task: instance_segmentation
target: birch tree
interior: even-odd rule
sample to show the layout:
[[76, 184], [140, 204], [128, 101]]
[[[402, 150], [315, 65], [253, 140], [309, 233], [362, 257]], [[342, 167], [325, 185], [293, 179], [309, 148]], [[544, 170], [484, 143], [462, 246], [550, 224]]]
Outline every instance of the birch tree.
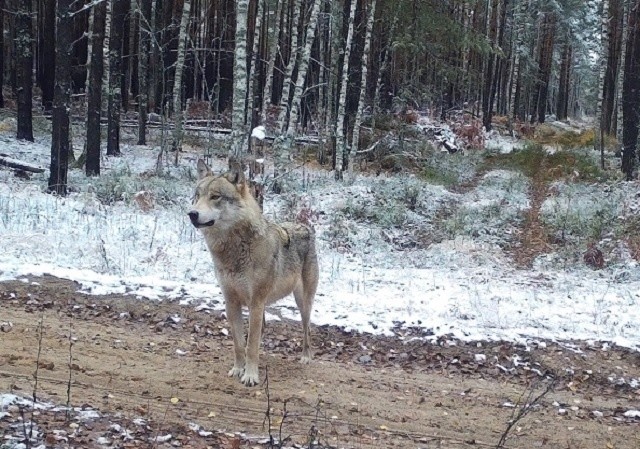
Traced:
[[286, 124], [287, 115], [289, 111], [290, 89], [293, 82], [293, 73], [298, 57], [298, 31], [302, 1], [303, 0], [294, 0], [294, 7], [291, 30], [290, 43], [290, 47], [291, 49], [289, 59], [285, 71], [282, 91], [280, 99], [280, 109], [278, 119], [278, 132], [283, 133], [287, 132], [285, 128]]
[[17, 3], [18, 8], [15, 19], [16, 35], [15, 41], [16, 53], [17, 114], [17, 138], [23, 140], [34, 142], [32, 120], [32, 91], [33, 81], [32, 76], [33, 56], [32, 45], [33, 41], [32, 8], [32, 1], [22, 1]]
[[349, 61], [354, 30], [354, 23], [357, 0], [351, 0], [350, 11], [348, 21], [348, 30], [345, 44], [344, 57], [342, 69], [342, 78], [340, 82], [340, 94], [338, 104], [336, 131], [336, 154], [335, 173], [336, 179], [343, 180], [343, 173], [345, 158], [347, 152], [345, 130], [346, 101], [349, 73]]
[[93, 14], [92, 27], [90, 35], [91, 42], [90, 63], [88, 71], [87, 104], [86, 157], [86, 161], [85, 168], [87, 176], [96, 176], [100, 174], [101, 138], [101, 124], [100, 124], [102, 105], [102, 86], [104, 67], [103, 45], [105, 34], [105, 27], [107, 12], [107, 2], [103, 2], [96, 4], [93, 8]]
[[[274, 143], [274, 151], [276, 159], [276, 174], [279, 178], [274, 187], [274, 192], [280, 192], [286, 187], [286, 174], [291, 158], [291, 149], [294, 145], [297, 123], [310, 59], [312, 46], [315, 39], [318, 17], [320, 9], [321, 0], [313, 0], [311, 13], [305, 37], [304, 46], [300, 59], [295, 81], [294, 93], [290, 108], [288, 105], [284, 106], [287, 109], [281, 109], [281, 118], [284, 122], [280, 124], [283, 133], [277, 137]], [[282, 115], [282, 111], [288, 109], [292, 109], [289, 115]]]
[[261, 112], [261, 122], [264, 123], [266, 118], [268, 107], [271, 103], [272, 99], [272, 90], [276, 58], [279, 52], [279, 46], [280, 24], [284, 7], [286, 0], [278, 0], [275, 19], [273, 21], [273, 28], [268, 32], [272, 39], [269, 51], [269, 59], [266, 73], [266, 77], [263, 95], [263, 102]]
[[608, 27], [609, 13], [609, 0], [602, 0], [602, 11], [600, 32], [601, 34], [601, 46], [599, 63], [598, 84], [598, 97], [597, 101], [595, 138], [594, 141], [595, 149], [600, 151], [601, 159], [601, 167], [605, 165], [604, 148], [602, 144], [602, 138], [604, 125], [603, 102], [604, 104], [605, 87], [604, 83], [607, 65], [607, 57], [609, 50], [609, 31]]
[[247, 130], [245, 122], [245, 113], [247, 93], [247, 34], [248, 8], [249, 0], [237, 0], [236, 5], [235, 54], [233, 68], [233, 101], [232, 124], [230, 157], [237, 161], [241, 160], [247, 152], [248, 138]]
[[359, 147], [361, 125], [366, 95], [366, 89], [368, 69], [368, 63], [370, 55], [371, 43], [371, 39], [376, 8], [376, 0], [371, 0], [367, 21], [362, 61], [361, 76], [359, 99], [354, 125], [352, 137], [351, 152], [351, 160], [349, 167], [352, 169], [355, 154]]
[[76, 0], [57, 0], [55, 69], [55, 82], [52, 125], [52, 136], [50, 174], [48, 182], [48, 191], [60, 195], [67, 195], [67, 179], [70, 144], [69, 130], [70, 126], [71, 90], [72, 54], [73, 46], [72, 33], [73, 27], [72, 6], [77, 3]]
[[[254, 35], [251, 55], [251, 65], [249, 73], [247, 92], [249, 97], [248, 107], [245, 113], [245, 122], [254, 125], [254, 119], [253, 121], [255, 105], [254, 85], [258, 77], [258, 71], [260, 59], [260, 48], [262, 25], [262, 21], [265, 3], [266, 0], [257, 0], [258, 4], [256, 15]], [[248, 117], [249, 111], [251, 114], [251, 118]]]
[[184, 113], [182, 107], [182, 79], [185, 61], [187, 34], [187, 28], [189, 21], [191, 5], [189, 0], [184, 0], [183, 8], [179, 31], [178, 51], [176, 65], [174, 82], [173, 87], [173, 105], [174, 121], [173, 144], [172, 149], [176, 152], [175, 159], [175, 163], [177, 166], [179, 152], [182, 147], [184, 120]]

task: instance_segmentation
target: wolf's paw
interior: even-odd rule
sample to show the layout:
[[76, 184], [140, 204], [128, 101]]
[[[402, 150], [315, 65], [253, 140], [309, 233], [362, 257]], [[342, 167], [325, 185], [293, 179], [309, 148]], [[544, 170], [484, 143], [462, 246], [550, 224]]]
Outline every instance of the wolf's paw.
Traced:
[[228, 372], [228, 376], [230, 377], [241, 378], [243, 375], [245, 370], [243, 369], [245, 368], [238, 367], [234, 365], [234, 367]]
[[251, 387], [259, 384], [259, 377], [258, 370], [256, 369], [254, 370], [246, 369], [244, 373], [241, 378], [241, 382], [246, 386]]

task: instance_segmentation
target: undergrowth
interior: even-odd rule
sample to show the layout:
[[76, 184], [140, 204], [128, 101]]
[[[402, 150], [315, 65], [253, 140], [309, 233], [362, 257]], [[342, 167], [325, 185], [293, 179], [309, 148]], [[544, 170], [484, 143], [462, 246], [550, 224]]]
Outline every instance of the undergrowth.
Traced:
[[[539, 180], [549, 182], [561, 179], [568, 179], [582, 181], [601, 181], [606, 177], [606, 173], [599, 168], [596, 162], [586, 150], [566, 150], [546, 151], [541, 144], [529, 143], [523, 149], [507, 154], [491, 154], [486, 158], [484, 169], [493, 169], [500, 168], [520, 171], [526, 176], [532, 178], [536, 175], [539, 176]], [[544, 160], [545, 166], [544, 172], [539, 172]]]

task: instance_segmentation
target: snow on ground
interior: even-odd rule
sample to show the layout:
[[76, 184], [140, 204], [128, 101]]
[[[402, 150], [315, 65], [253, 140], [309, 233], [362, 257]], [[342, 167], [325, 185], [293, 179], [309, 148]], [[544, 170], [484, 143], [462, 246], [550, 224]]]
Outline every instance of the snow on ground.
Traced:
[[[528, 204], [525, 179], [515, 173], [496, 171], [486, 174], [476, 189], [460, 194], [410, 178], [398, 179], [361, 176], [344, 185], [335, 184], [330, 173], [308, 172], [310, 184], [296, 189], [297, 194], [290, 197], [267, 197], [265, 213], [275, 219], [285, 219], [302, 206], [321, 212], [316, 224], [321, 276], [312, 319], [316, 325], [330, 324], [361, 331], [390, 334], [396, 326], [417, 326], [430, 330], [436, 336], [451, 334], [462, 339], [503, 339], [519, 341], [542, 339], [607, 341], [634, 348], [640, 347], [640, 277], [633, 262], [615, 264], [599, 272], [580, 265], [562, 269], [539, 263], [531, 270], [516, 269], [499, 246], [500, 235], [513, 232], [513, 221]], [[47, 174], [33, 176], [30, 181], [18, 180], [7, 170], [0, 170], [0, 280], [25, 279], [29, 275], [49, 274], [78, 281], [83, 291], [91, 294], [126, 293], [145, 299], [168, 297], [199, 305], [205, 303], [216, 309], [223, 309], [222, 297], [212, 270], [212, 262], [199, 233], [190, 224], [186, 216], [190, 201], [196, 155], [184, 153], [181, 168], [172, 170], [169, 177], [148, 179], [137, 175], [155, 169], [156, 151], [145, 147], [124, 147], [124, 157], [105, 160], [103, 177], [87, 180], [77, 169], [71, 172], [72, 193], [65, 199], [43, 193]], [[412, 182], [419, 190], [419, 202], [434, 230], [445, 219], [447, 237], [425, 248], [400, 250], [385, 241], [385, 228], [352, 220], [342, 213], [346, 207], [365, 207], [377, 198], [376, 192], [389, 188], [401, 189]], [[19, 143], [3, 133], [3, 153], [47, 168], [50, 144], [44, 139], [33, 144]], [[130, 195], [141, 190], [155, 191], [156, 206], [144, 213]], [[271, 311], [284, 317], [298, 319], [293, 299], [288, 297]], [[338, 245], [336, 228], [347, 229], [349, 245]], [[443, 219], [437, 215], [447, 203], [456, 209]], [[407, 212], [407, 227], [420, 221]], [[214, 169], [222, 169], [224, 160], [214, 161]], [[385, 209], [393, 221], [393, 204]], [[620, 272], [628, 273], [620, 283]]]

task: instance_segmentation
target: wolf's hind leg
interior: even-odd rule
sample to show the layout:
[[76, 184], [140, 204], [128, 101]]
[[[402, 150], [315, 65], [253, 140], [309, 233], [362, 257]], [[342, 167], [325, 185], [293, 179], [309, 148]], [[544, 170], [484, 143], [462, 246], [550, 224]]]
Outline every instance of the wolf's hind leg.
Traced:
[[303, 330], [303, 346], [302, 350], [301, 363], [306, 364], [310, 363], [312, 356], [309, 343], [310, 339], [310, 332], [309, 328], [311, 309], [312, 309], [313, 295], [309, 299], [308, 294], [304, 289], [300, 281], [293, 292], [296, 303], [300, 311]]

